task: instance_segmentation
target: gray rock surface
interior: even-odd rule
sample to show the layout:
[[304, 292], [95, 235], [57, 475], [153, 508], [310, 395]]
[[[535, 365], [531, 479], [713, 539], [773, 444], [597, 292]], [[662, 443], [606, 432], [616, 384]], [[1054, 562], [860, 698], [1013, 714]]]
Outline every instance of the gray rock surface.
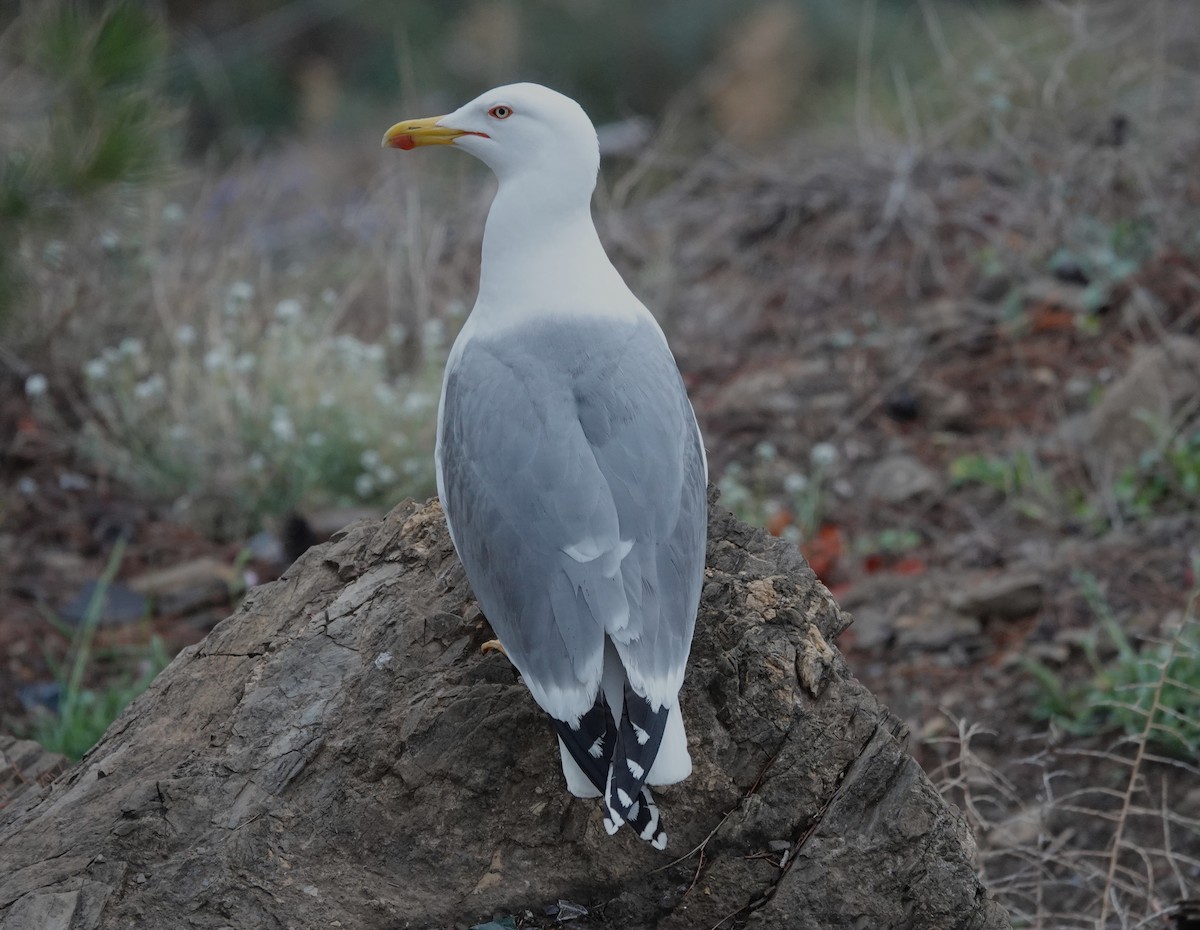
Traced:
[[82, 761], [42, 791], [23, 794], [0, 811], [0, 929], [315, 927], [379, 928], [468, 926], [499, 914], [536, 915], [521, 926], [550, 925], [543, 908], [562, 899], [590, 908], [573, 926], [635, 928], [821, 927], [1002, 928], [1008, 920], [977, 882], [969, 829], [905, 753], [902, 726], [852, 677], [833, 642], [847, 620], [795, 551], [713, 507], [705, 588], [683, 701], [696, 767], [689, 781], [657, 792], [671, 839], [665, 855], [624, 832], [607, 837], [598, 805], [566, 794], [551, 729], [503, 656], [478, 652], [489, 635], [448, 540], [440, 508], [406, 502], [381, 522], [360, 521], [306, 554], [278, 581], [255, 590], [205, 641], [184, 651]]
[[1108, 387], [1098, 403], [1074, 429], [1072, 437], [1081, 449], [1099, 483], [1111, 484], [1125, 468], [1136, 465], [1142, 453], [1155, 448], [1174, 430], [1200, 417], [1200, 340], [1184, 336], [1169, 336], [1156, 345], [1143, 346], [1135, 352], [1127, 370]]

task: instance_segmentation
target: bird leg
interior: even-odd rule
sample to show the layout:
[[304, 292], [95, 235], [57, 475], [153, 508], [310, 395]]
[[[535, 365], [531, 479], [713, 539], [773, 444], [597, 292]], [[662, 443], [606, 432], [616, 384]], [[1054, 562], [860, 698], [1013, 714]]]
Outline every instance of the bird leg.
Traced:
[[483, 654], [494, 651], [498, 652], [507, 657], [507, 654], [501, 642], [497, 639], [492, 639], [482, 644], [479, 651]]

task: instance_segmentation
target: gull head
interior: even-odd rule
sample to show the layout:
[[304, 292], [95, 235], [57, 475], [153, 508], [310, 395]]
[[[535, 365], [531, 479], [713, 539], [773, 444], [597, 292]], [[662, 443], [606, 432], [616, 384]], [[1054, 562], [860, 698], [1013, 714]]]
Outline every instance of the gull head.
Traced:
[[596, 132], [588, 116], [574, 100], [547, 87], [530, 83], [519, 83], [491, 89], [448, 115], [403, 121], [388, 129], [382, 145], [406, 150], [429, 145], [449, 145], [463, 149], [489, 165], [501, 181], [528, 176], [540, 183], [575, 177], [591, 194], [600, 162]]

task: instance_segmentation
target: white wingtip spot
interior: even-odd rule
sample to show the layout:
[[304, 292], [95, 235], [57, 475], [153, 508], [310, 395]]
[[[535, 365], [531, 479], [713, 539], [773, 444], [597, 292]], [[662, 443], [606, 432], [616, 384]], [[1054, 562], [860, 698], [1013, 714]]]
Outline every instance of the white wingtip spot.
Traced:
[[634, 822], [637, 818], [640, 810], [640, 802], [635, 802], [633, 806], [629, 810], [629, 820]]
[[615, 822], [611, 819], [605, 816], [603, 823], [608, 835], [615, 835], [620, 828], [621, 824], [620, 822]]
[[622, 789], [618, 788], [616, 793], [621, 804], [627, 809], [631, 806], [632, 800], [628, 794]]
[[648, 732], [636, 724], [632, 724], [636, 739], [639, 745], [644, 745], [648, 742], [649, 738]]
[[630, 774], [636, 779], [641, 779], [644, 774], [644, 768], [632, 759], [627, 759], [626, 761]]
[[588, 752], [594, 758], [600, 758], [603, 751], [603, 736], [599, 736], [590, 746]]
[[667, 835], [665, 831], [659, 833], [657, 837], [654, 838], [651, 844], [656, 850], [665, 850], [667, 843]]

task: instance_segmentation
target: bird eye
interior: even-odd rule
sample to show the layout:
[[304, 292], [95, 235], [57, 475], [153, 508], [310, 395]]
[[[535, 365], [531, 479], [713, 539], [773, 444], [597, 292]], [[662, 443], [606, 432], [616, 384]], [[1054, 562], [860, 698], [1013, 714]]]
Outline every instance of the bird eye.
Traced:
[[513, 111], [511, 107], [504, 105], [498, 105], [493, 107], [488, 111], [489, 115], [496, 119], [502, 120], [507, 118], [512, 115]]

